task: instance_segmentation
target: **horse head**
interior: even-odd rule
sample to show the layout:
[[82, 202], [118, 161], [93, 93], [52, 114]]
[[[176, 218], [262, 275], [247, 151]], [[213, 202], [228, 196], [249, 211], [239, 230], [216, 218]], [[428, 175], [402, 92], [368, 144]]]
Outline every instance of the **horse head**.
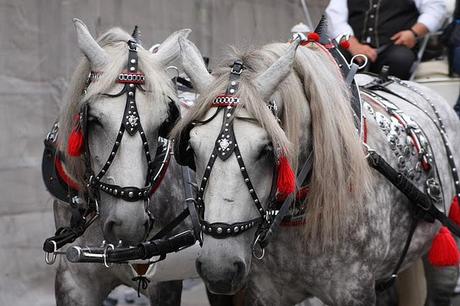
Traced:
[[162, 43], [157, 52], [153, 54], [141, 46], [139, 34], [137, 28], [132, 36], [118, 28], [111, 29], [100, 37], [97, 42], [91, 35], [85, 24], [78, 19], [74, 20], [79, 46], [85, 57], [74, 73], [69, 90], [68, 101], [61, 114], [59, 123], [61, 132], [59, 139], [60, 150], [64, 153], [63, 159], [66, 172], [79, 184], [81, 193], [98, 203], [104, 239], [113, 243], [121, 241], [125, 244], [135, 244], [146, 238], [155, 219], [149, 211], [149, 199], [154, 187], [155, 173], [153, 164], [158, 150], [162, 144], [160, 136], [166, 138], [179, 115], [175, 89], [166, 72], [166, 66], [179, 55], [178, 37], [186, 37], [191, 30], [182, 30], [174, 33]]
[[[194, 155], [193, 165], [196, 169], [197, 179], [202, 179], [198, 189], [197, 204], [202, 214], [201, 224], [204, 235], [203, 249], [196, 263], [198, 272], [212, 292], [229, 294], [237, 291], [243, 284], [249, 272], [252, 254], [251, 249], [272, 195], [272, 186], [276, 179], [275, 174], [277, 149], [290, 145], [278, 121], [283, 112], [283, 103], [276, 92], [279, 85], [290, 73], [299, 41], [295, 41], [286, 51], [285, 55], [268, 65], [259, 59], [257, 51], [244, 57], [235, 57], [225, 63], [212, 75], [207, 72], [198, 50], [191, 42], [185, 39], [179, 39], [180, 43], [184, 69], [201, 95], [197, 108], [185, 121], [189, 126], [177, 126], [176, 159], [180, 161]], [[237, 69], [235, 65], [229, 67], [233, 62], [242, 64], [236, 74], [231, 72]], [[181, 148], [180, 143], [189, 148], [188, 152]]]
[[[350, 206], [340, 206], [338, 197], [348, 198], [350, 189], [348, 183], [358, 185], [362, 182], [354, 177], [356, 173], [363, 174], [366, 166], [360, 143], [356, 136], [345, 87], [341, 75], [329, 73], [337, 70], [325, 51], [315, 43], [310, 47], [303, 47], [296, 52], [301, 38], [297, 37], [289, 44], [272, 44], [245, 54], [235, 54], [216, 69], [212, 75], [206, 71], [195, 46], [186, 39], [179, 39], [184, 69], [200, 93], [198, 104], [174, 129], [176, 161], [196, 168], [198, 184], [197, 205], [201, 213], [201, 222], [204, 239], [202, 251], [196, 263], [197, 269], [211, 291], [227, 295], [240, 289], [248, 278], [253, 255], [259, 257], [261, 244], [279, 207], [275, 199], [283, 198], [298, 187], [292, 174], [312, 155], [313, 161], [311, 178], [308, 208], [313, 207], [306, 213], [315, 218], [304, 230], [293, 231], [298, 239], [312, 238], [310, 242], [318, 242], [318, 247], [331, 236], [333, 241], [346, 222], [354, 223]], [[346, 216], [344, 223], [335, 224], [342, 211]], [[350, 154], [363, 157], [360, 161], [356, 157], [351, 160]], [[330, 90], [330, 84], [335, 84], [336, 91]]]

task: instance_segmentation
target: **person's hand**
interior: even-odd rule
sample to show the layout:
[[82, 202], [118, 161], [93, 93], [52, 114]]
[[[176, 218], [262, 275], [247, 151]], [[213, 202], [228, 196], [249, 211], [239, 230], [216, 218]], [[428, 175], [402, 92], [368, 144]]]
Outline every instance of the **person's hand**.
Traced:
[[391, 37], [391, 39], [395, 45], [403, 45], [411, 49], [416, 45], [416, 38], [413, 32], [409, 30], [404, 30], [397, 33]]
[[[376, 49], [373, 48], [368, 45], [362, 44], [353, 36], [349, 38], [349, 41], [350, 45], [348, 49], [349, 52], [353, 55], [361, 54], [366, 56], [371, 62], [375, 62], [377, 58], [377, 53]], [[365, 60], [361, 57], [357, 57], [355, 60], [358, 64], [362, 64]]]

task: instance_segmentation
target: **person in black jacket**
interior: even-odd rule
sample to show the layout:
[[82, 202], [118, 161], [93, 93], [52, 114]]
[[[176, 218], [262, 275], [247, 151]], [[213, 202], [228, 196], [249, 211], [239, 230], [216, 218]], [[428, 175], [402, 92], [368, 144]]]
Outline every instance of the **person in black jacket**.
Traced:
[[444, 21], [446, 12], [445, 0], [331, 0], [326, 12], [329, 24], [329, 35], [334, 38], [347, 34], [351, 34], [349, 51], [351, 55], [362, 54], [366, 56], [370, 62], [369, 69], [373, 72], [379, 73], [383, 65], [389, 65], [391, 74], [403, 79], [409, 78], [412, 66], [416, 58], [415, 48], [418, 39], [430, 32], [437, 31]]

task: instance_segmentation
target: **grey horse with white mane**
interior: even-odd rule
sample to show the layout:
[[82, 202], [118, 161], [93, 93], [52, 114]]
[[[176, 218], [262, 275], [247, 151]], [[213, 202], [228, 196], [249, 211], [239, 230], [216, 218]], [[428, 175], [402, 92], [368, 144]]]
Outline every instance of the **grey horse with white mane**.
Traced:
[[[61, 173], [81, 194], [89, 192], [88, 187], [93, 181], [87, 181], [88, 166], [101, 175], [98, 179], [102, 186], [114, 186], [113, 190], [106, 187], [101, 188], [98, 203], [100, 216], [75, 243], [81, 246], [99, 246], [104, 239], [107, 243], [126, 245], [136, 245], [167, 224], [181, 210], [184, 199], [180, 168], [175, 162], [171, 164], [162, 186], [156, 191], [151, 199], [146, 199], [151, 190], [150, 184], [145, 185], [151, 168], [149, 162], [155, 159], [161, 129], [170, 116], [171, 103], [177, 104], [176, 91], [165, 69], [179, 54], [178, 37], [186, 37], [191, 30], [182, 30], [174, 33], [162, 43], [154, 55], [139, 44], [127, 44], [137, 40], [118, 28], [111, 29], [96, 42], [80, 20], [74, 19], [79, 46], [85, 57], [75, 70], [66, 99], [59, 118], [59, 135], [57, 143], [62, 164]], [[55, 284], [57, 305], [100, 305], [112, 289], [121, 284], [138, 286], [132, 279], [135, 275], [129, 265], [116, 265], [108, 269], [101, 264], [72, 264], [61, 258], [58, 266]], [[181, 280], [164, 283], [152, 284], [141, 291], [149, 296], [154, 305], [179, 305], [182, 287]], [[86, 151], [81, 155], [70, 154], [69, 139], [81, 120], [81, 108], [87, 106], [85, 115]], [[55, 200], [54, 208], [56, 228], [67, 226], [72, 217], [69, 205]], [[134, 89], [135, 84], [122, 82], [135, 79], [140, 82], [136, 92], [135, 101], [130, 102], [129, 97], [134, 97], [131, 92], [120, 94], [125, 88]], [[126, 198], [116, 197], [118, 190], [121, 195], [124, 189], [120, 186], [138, 186], [126, 188]], [[146, 192], [134, 200], [133, 189]], [[128, 61], [128, 52], [136, 52], [137, 62], [135, 58]], [[137, 72], [136, 66], [143, 73], [144, 79], [130, 72]], [[134, 116], [124, 118], [125, 111]], [[128, 64], [134, 67], [125, 71]]]
[[[339, 68], [327, 50], [320, 44], [312, 41], [298, 48], [298, 39], [291, 44], [269, 44], [260, 49], [241, 54], [234, 52], [210, 75], [205, 68], [198, 50], [190, 41], [180, 38], [184, 69], [201, 95], [198, 104], [173, 130], [173, 135], [185, 152], [177, 151], [179, 161], [196, 167], [199, 188], [197, 203], [201, 211], [204, 239], [203, 249], [196, 263], [198, 271], [211, 293], [232, 294], [245, 287], [246, 305], [292, 305], [313, 294], [329, 305], [376, 305], [376, 285], [390, 278], [401, 256], [414, 218], [414, 205], [381, 174], [369, 167], [367, 153], [376, 152], [421, 190], [430, 182], [438, 187], [437, 207], [447, 212], [456, 191], [449, 159], [459, 161], [460, 142], [454, 133], [460, 129], [459, 121], [452, 109], [439, 95], [417, 84], [393, 79], [380, 90], [366, 90], [363, 94], [363, 116], [361, 134], [357, 132], [350, 102], [350, 95]], [[309, 193], [297, 201], [290, 217], [302, 221], [289, 223], [279, 229], [265, 250], [265, 257], [261, 260], [251, 261], [264, 215], [272, 201], [275, 170], [280, 155], [286, 156], [294, 169], [301, 169], [309, 158], [312, 162], [308, 188], [300, 188]], [[423, 219], [418, 221], [410, 246], [399, 270], [407, 268], [427, 251], [440, 227], [438, 222], [427, 222]], [[376, 78], [365, 75], [360, 77], [363, 85], [375, 82]], [[411, 137], [405, 132], [412, 129], [419, 135]]]

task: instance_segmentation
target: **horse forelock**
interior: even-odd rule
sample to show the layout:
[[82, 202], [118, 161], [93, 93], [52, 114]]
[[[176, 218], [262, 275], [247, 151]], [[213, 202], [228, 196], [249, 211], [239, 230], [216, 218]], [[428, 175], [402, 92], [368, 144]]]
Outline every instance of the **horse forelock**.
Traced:
[[[176, 126], [171, 133], [174, 138], [180, 140], [182, 131], [192, 122], [196, 120], [203, 120], [208, 112], [215, 97], [224, 94], [228, 85], [229, 76], [231, 69], [231, 65], [237, 60], [242, 60], [246, 68], [241, 75], [238, 91], [234, 94], [240, 98], [240, 103], [237, 108], [244, 107], [247, 111], [267, 132], [275, 147], [283, 148], [287, 150], [288, 155], [293, 159], [298, 145], [297, 137], [291, 137], [283, 130], [284, 122], [288, 122], [288, 120], [283, 120], [283, 126], [279, 125], [276, 119], [266, 105], [253, 83], [255, 76], [264, 71], [277, 59], [277, 56], [264, 50], [251, 50], [242, 52], [232, 47], [230, 51], [220, 65], [213, 70], [214, 81], [210, 85], [207, 92], [201, 94], [195, 105]], [[289, 114], [282, 113], [281, 118], [290, 117]], [[292, 116], [294, 123], [296, 116], [294, 110]], [[296, 76], [292, 75], [290, 77], [294, 78]]]
[[[67, 142], [75, 123], [74, 116], [79, 113], [82, 103], [90, 103], [102, 93], [107, 92], [114, 84], [118, 76], [125, 68], [127, 64], [128, 54], [128, 47], [126, 42], [133, 39], [128, 33], [118, 28], [113, 28], [105, 33], [98, 39], [98, 43], [106, 50], [110, 57], [110, 61], [104, 69], [103, 73], [88, 88], [87, 92], [84, 93], [88, 76], [91, 70], [89, 60], [85, 57], [82, 58], [71, 78], [70, 84], [65, 97], [65, 104], [60, 113], [59, 120], [59, 147], [65, 156], [67, 172], [84, 188], [84, 183], [85, 165], [82, 158], [78, 158], [72, 157], [67, 154]], [[147, 100], [153, 103], [164, 103], [166, 106], [170, 98], [177, 99], [169, 77], [161, 65], [149, 51], [141, 47], [138, 47], [139, 70], [143, 72], [145, 76], [145, 82], [144, 86], [147, 96]]]

